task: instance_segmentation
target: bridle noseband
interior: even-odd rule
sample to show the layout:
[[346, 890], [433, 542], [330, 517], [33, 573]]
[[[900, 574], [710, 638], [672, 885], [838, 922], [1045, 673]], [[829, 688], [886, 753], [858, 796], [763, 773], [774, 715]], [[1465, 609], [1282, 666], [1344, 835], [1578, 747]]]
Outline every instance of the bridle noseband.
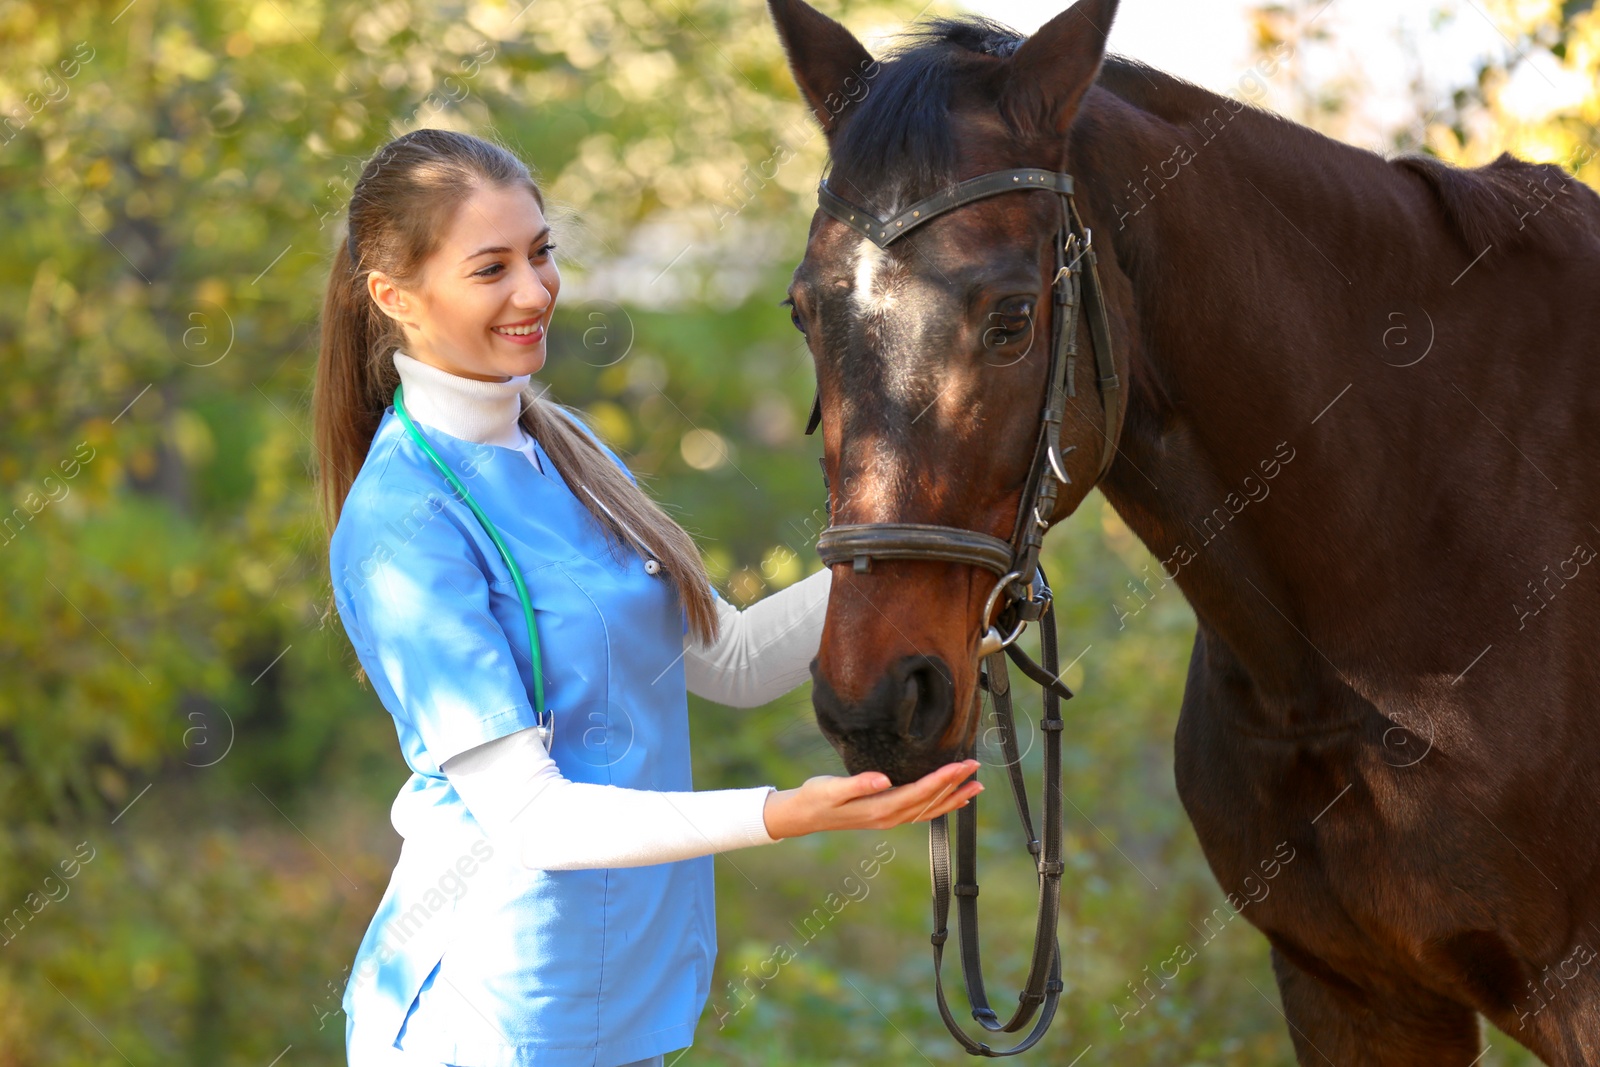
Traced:
[[[1060, 701], [1073, 695], [1060, 678], [1052, 595], [1038, 558], [1061, 485], [1070, 484], [1058, 444], [1067, 399], [1074, 397], [1079, 303], [1086, 310], [1096, 365], [1096, 383], [1105, 415], [1105, 443], [1095, 481], [1103, 477], [1115, 457], [1122, 415], [1106, 310], [1090, 232], [1078, 218], [1071, 174], [1034, 167], [985, 173], [916, 203], [886, 220], [835, 195], [823, 180], [818, 189], [819, 208], [882, 248], [939, 215], [976, 200], [1014, 191], [1035, 190], [1055, 193], [1061, 201], [1061, 224], [1054, 242], [1056, 269], [1051, 286], [1054, 303], [1047, 390], [1038, 439], [1009, 542], [969, 529], [932, 524], [874, 523], [831, 525], [818, 537], [817, 551], [826, 565], [851, 562], [856, 573], [869, 572], [873, 558], [939, 560], [982, 567], [999, 575], [980, 620], [980, 686], [991, 693], [1013, 792], [1031, 853], [1038, 860], [1039, 899], [1031, 967], [1017, 1010], [1005, 1024], [988, 1004], [979, 961], [976, 907], [976, 797], [958, 811], [957, 902], [964, 979], [974, 1018], [989, 1032], [1016, 1033], [1040, 1012], [1031, 1032], [1012, 1048], [997, 1050], [966, 1035], [951, 1014], [942, 988], [941, 969], [951, 891], [948, 816], [929, 822], [935, 929], [932, 936], [938, 1006], [948, 1029], [970, 1054], [993, 1057], [1015, 1055], [1033, 1046], [1049, 1027], [1062, 989], [1057, 931], [1062, 863]], [[1035, 835], [1017, 749], [1006, 656], [1043, 689], [1044, 715], [1039, 724], [1044, 735], [1043, 842]], [[1035, 662], [1014, 642], [1029, 621], [1040, 621], [1042, 665]], [[820, 385], [805, 433], [811, 435], [821, 420]]]

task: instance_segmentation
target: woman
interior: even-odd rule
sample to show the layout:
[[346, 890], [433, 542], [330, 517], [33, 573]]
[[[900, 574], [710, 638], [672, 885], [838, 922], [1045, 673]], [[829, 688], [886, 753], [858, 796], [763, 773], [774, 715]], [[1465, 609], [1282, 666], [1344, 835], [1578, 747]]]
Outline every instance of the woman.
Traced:
[[410, 776], [390, 814], [405, 843], [391, 881], [358, 952], [344, 996], [350, 1062], [559, 1067], [659, 1064], [663, 1053], [689, 1044], [707, 999], [715, 947], [711, 854], [829, 829], [878, 828], [931, 819], [966, 803], [979, 789], [968, 760], [896, 789], [879, 773], [809, 779], [796, 789], [691, 790], [685, 690], [733, 705], [758, 706], [801, 683], [818, 648], [830, 577], [826, 569], [740, 613], [714, 593], [692, 539], [637, 486], [621, 461], [570, 411], [531, 389], [560, 283], [541, 192], [521, 162], [502, 148], [465, 134], [421, 129], [387, 144], [366, 165], [351, 198], [348, 241], [336, 252], [325, 301], [314, 409], [335, 605], [366, 677], [393, 718]]

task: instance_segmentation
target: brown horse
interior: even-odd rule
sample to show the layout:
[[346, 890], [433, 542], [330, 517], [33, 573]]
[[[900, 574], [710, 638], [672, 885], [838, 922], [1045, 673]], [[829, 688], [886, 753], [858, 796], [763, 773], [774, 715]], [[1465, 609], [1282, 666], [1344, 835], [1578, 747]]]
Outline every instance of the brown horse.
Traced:
[[[1385, 158], [1103, 51], [1117, 0], [1082, 0], [1027, 39], [981, 19], [940, 20], [881, 63], [839, 24], [798, 0], [768, 0], [798, 85], [829, 139], [831, 190], [883, 217], [976, 174], [1026, 166], [1070, 172], [1098, 254], [1125, 408], [1115, 459], [1097, 486], [1189, 599], [1199, 623], [1176, 733], [1176, 785], [1215, 876], [1239, 894], [1292, 846], [1292, 873], [1243, 913], [1266, 935], [1299, 1062], [1467, 1067], [1482, 1053], [1475, 1011], [1552, 1064], [1600, 1063], [1600, 658], [1590, 649], [1600, 621], [1600, 446], [1600, 197], [1558, 168], [1505, 157], [1470, 171], [1424, 157]], [[833, 523], [930, 522], [1009, 538], [1036, 435], [1048, 352], [1057, 197], [1026, 189], [961, 206], [884, 249], [819, 211], [790, 293], [817, 366]], [[852, 773], [876, 767], [903, 783], [973, 750], [980, 709], [976, 655], [992, 575], [970, 564], [884, 559], [863, 573], [838, 565], [814, 677], [816, 719]], [[1071, 513], [1094, 482], [1106, 427], [1089, 359], [1079, 359], [1061, 443], [1070, 476], [1051, 519]]]

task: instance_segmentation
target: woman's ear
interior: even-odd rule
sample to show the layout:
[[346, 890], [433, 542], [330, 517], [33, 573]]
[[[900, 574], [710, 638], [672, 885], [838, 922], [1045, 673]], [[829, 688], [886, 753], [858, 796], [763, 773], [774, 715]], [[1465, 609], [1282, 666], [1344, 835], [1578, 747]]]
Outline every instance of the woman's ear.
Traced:
[[408, 305], [403, 292], [387, 275], [379, 271], [368, 272], [367, 285], [369, 294], [375, 305], [385, 314], [396, 321], [405, 324], [409, 324], [407, 316]]

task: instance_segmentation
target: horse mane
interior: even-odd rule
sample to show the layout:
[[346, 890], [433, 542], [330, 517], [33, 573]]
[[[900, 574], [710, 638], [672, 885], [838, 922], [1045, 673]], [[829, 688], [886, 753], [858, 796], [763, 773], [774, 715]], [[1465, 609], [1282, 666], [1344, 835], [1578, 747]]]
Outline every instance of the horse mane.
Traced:
[[1589, 231], [1591, 237], [1600, 237], [1600, 196], [1556, 164], [1527, 162], [1503, 151], [1494, 161], [1474, 168], [1463, 168], [1429, 155], [1403, 155], [1390, 162], [1424, 178], [1468, 249], [1476, 254], [1490, 247], [1507, 248], [1537, 244], [1542, 237], [1552, 250], [1570, 241], [1572, 227]]
[[[1026, 40], [1026, 36], [992, 19], [972, 15], [928, 19], [902, 33], [832, 147], [833, 168], [863, 206], [889, 211], [893, 199], [903, 203], [955, 185], [958, 162], [947, 119], [951, 101], [966, 76], [991, 73]], [[1320, 151], [1332, 154], [1355, 153], [1369, 161], [1382, 161], [1396, 179], [1420, 178], [1455, 235], [1472, 255], [1492, 245], [1504, 250], [1526, 245], [1555, 252], [1570, 246], [1574, 227], [1600, 242], [1600, 195], [1553, 163], [1530, 163], [1505, 152], [1489, 164], [1467, 169], [1430, 155], [1404, 154], [1391, 159], [1336, 140], [1247, 101], [1236, 117], [1262, 136], [1283, 146], [1285, 159]], [[1219, 108], [1239, 102], [1128, 57], [1107, 54], [1096, 84], [1132, 105], [1174, 124], [1203, 120]]]
[[[1332, 154], [1357, 153], [1370, 159], [1382, 159], [1396, 176], [1419, 176], [1468, 254], [1476, 254], [1491, 246], [1506, 250], [1526, 245], [1555, 251], [1570, 244], [1573, 227], [1600, 240], [1600, 195], [1555, 164], [1528, 162], [1505, 152], [1488, 164], [1467, 169], [1430, 154], [1406, 153], [1386, 160], [1377, 153], [1341, 142], [1249, 102], [1237, 117], [1256, 127], [1266, 137], [1292, 138], [1295, 155], [1315, 150], [1313, 144]], [[1225, 97], [1131, 58], [1107, 55], [1097, 84], [1134, 106], [1176, 124], [1201, 119], [1225, 104]]]

